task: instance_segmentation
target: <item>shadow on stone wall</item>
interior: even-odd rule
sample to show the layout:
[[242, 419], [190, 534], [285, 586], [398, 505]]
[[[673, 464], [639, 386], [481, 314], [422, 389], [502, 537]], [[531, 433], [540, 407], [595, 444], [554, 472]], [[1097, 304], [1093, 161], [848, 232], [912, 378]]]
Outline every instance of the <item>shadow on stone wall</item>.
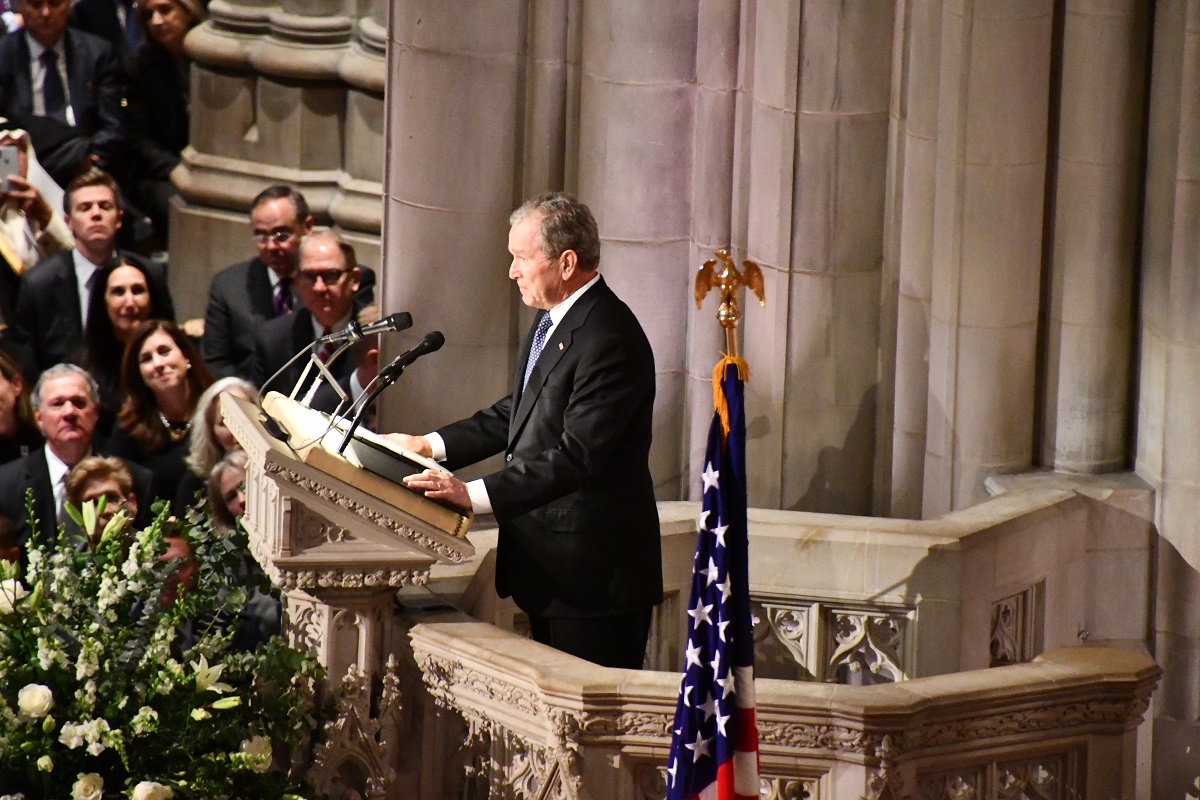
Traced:
[[[840, 447], [826, 446], [819, 451], [816, 470], [804, 495], [785, 510], [854, 515], [871, 515], [872, 509], [874, 467], [876, 408], [878, 384], [869, 387], [861, 398], [855, 418]], [[804, 420], [796, 420], [791, 424], [805, 424]]]

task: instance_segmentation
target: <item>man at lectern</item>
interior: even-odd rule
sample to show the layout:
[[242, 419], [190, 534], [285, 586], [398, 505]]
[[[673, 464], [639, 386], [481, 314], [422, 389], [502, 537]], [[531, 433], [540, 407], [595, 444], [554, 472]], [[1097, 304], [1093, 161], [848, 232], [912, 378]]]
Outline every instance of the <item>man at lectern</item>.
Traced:
[[428, 471], [405, 479], [409, 487], [479, 513], [493, 513], [499, 522], [496, 580], [499, 596], [510, 596], [529, 615], [533, 639], [605, 666], [641, 668], [654, 606], [662, 600], [660, 531], [648, 461], [655, 382], [653, 351], [634, 314], [610, 289], [598, 272], [601, 239], [589, 208], [566, 194], [548, 194], [526, 202], [511, 215], [508, 248], [513, 258], [509, 271], [525, 304], [540, 310], [522, 348], [512, 393], [490, 407], [426, 436], [392, 435], [399, 445], [458, 469], [503, 451], [505, 467], [469, 484], [441, 472]]

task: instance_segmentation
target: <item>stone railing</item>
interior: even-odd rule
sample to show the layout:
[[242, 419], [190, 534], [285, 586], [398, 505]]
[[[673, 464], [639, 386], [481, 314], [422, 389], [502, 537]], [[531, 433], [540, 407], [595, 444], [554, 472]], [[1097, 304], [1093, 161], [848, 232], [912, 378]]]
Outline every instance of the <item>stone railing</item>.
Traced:
[[[976, 507], [927, 522], [751, 510], [751, 571], [766, 798], [1003, 797], [1025, 781], [1032, 797], [1147, 797], [1134, 789], [1133, 751], [1149, 742], [1148, 724], [1134, 733], [1158, 673], [1147, 651], [1152, 528], [1147, 520], [1148, 494], [1136, 481], [1050, 478], [1031, 481]], [[657, 611], [645, 673], [607, 671], [528, 642], [521, 612], [492, 591], [495, 530], [472, 531], [473, 560], [431, 567], [429, 586], [403, 590], [396, 642], [410, 629], [413, 652], [396, 655], [407, 666], [405, 728], [412, 745], [398, 776], [410, 797], [661, 797], [667, 726], [674, 708], [698, 506], [687, 503], [661, 503], [666, 601]], [[1122, 585], [1121, 601], [1098, 587]]]
[[[935, 798], [1036, 797], [1050, 799], [1133, 797], [1137, 729], [1161, 670], [1144, 654], [1109, 648], [1064, 648], [1040, 656], [1031, 663], [883, 686], [855, 687], [758, 679], [756, 689], [761, 752], [762, 798]], [[459, 776], [443, 772], [437, 790], [420, 791], [420, 797], [563, 798], [662, 798], [665, 793], [666, 767], [679, 675], [600, 668], [481, 622], [419, 624], [411, 630], [413, 654], [433, 701], [466, 721], [459, 741], [439, 740], [430, 727], [420, 742], [422, 764], [452, 762], [463, 769]]]

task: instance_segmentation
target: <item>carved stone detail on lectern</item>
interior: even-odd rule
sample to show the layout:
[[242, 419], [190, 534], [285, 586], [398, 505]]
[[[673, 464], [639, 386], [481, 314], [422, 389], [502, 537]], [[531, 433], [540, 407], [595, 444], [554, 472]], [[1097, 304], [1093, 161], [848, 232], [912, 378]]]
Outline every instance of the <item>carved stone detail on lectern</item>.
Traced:
[[294, 592], [287, 597], [288, 609], [288, 624], [285, 629], [289, 646], [299, 649], [319, 658], [321, 653], [321, 644], [324, 638], [324, 632], [328, 626], [330, 606]]
[[355, 539], [347, 530], [339, 526], [332, 524], [323, 518], [307, 509], [301, 508], [293, 516], [293, 534], [291, 542], [294, 550], [300, 552], [330, 542], [342, 542]]
[[[369, 676], [351, 664], [337, 692], [337, 718], [324, 727], [324, 741], [317, 746], [309, 777], [317, 794], [335, 800], [384, 800], [388, 794], [388, 787], [395, 781], [395, 770], [389, 752], [388, 741], [395, 741], [398, 730], [401, 710], [398, 665], [394, 657], [389, 656], [380, 685], [376, 690]], [[379, 713], [373, 716], [371, 710], [376, 694]]]
[[449, 563], [462, 563], [468, 559], [470, 554], [452, 547], [375, 510], [324, 485], [299, 474], [278, 463], [269, 461], [264, 464], [264, 471], [315, 497], [332, 503], [376, 526], [393, 532], [423, 549], [439, 556]]

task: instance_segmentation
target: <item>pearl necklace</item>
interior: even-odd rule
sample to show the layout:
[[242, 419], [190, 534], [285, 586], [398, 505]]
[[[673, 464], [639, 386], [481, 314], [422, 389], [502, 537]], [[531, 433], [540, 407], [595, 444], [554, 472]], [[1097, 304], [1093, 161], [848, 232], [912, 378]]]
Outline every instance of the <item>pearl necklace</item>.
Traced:
[[158, 416], [166, 430], [168, 436], [172, 442], [179, 442], [189, 434], [192, 424], [190, 419], [184, 423], [174, 423], [168, 420], [161, 410], [158, 410]]

